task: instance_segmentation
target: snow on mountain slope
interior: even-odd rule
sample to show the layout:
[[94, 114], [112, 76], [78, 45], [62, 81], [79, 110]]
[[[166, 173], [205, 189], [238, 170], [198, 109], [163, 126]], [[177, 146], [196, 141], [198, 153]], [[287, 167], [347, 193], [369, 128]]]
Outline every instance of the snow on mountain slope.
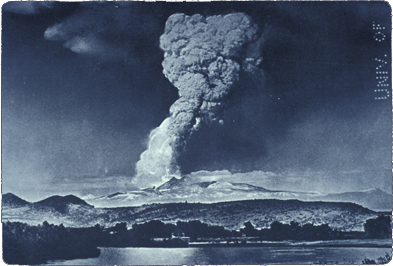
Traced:
[[316, 192], [305, 192], [287, 191], [269, 190], [263, 187], [235, 180], [229, 171], [216, 171], [212, 172], [204, 171], [201, 171], [192, 173], [181, 178], [172, 177], [171, 179], [157, 188], [146, 188], [141, 190], [115, 193], [107, 196], [93, 198], [89, 196], [83, 199], [89, 203], [99, 207], [139, 206], [144, 204], [157, 203], [186, 202], [195, 202], [208, 203], [254, 199], [279, 199], [283, 200], [294, 199], [305, 201], [351, 202], [355, 203], [376, 211], [388, 211], [392, 209], [392, 205], [391, 195], [378, 189], [370, 189], [354, 192], [323, 194]]
[[100, 207], [138, 206], [143, 204], [154, 203], [186, 202], [200, 202], [207, 203], [227, 201], [251, 199], [297, 199], [302, 195], [306, 194], [310, 197], [317, 194], [313, 193], [304, 193], [285, 191], [274, 191], [266, 189], [262, 187], [240, 182], [230, 182], [225, 178], [229, 172], [227, 171], [217, 171], [207, 177], [205, 172], [201, 171], [184, 176], [180, 179], [173, 177], [168, 181], [155, 189], [151, 188], [135, 191], [121, 192], [106, 196], [94, 198], [89, 197], [84, 199], [91, 204]]

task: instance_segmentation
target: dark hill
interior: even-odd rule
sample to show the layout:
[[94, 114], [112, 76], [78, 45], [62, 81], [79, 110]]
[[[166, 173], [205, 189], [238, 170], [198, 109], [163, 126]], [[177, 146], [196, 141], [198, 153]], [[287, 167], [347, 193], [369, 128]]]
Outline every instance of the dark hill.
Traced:
[[253, 200], [213, 203], [212, 204], [200, 203], [175, 203], [153, 204], [136, 207], [104, 208], [110, 218], [105, 221], [114, 224], [117, 222], [138, 223], [150, 221], [156, 219], [168, 223], [176, 223], [178, 220], [183, 221], [198, 220], [211, 225], [221, 225], [229, 229], [238, 229], [242, 227], [246, 221], [251, 221], [255, 227], [268, 228], [272, 222], [277, 221], [289, 224], [292, 220], [301, 224], [311, 223], [316, 225], [326, 223], [333, 228], [345, 231], [356, 230], [363, 230], [363, 225], [367, 219], [377, 217], [378, 213], [353, 203], [327, 202], [304, 202], [297, 200], [282, 200], [267, 199], [263, 200]]
[[2, 220], [24, 222], [30, 224], [42, 223], [46, 221], [50, 223], [63, 224], [72, 227], [86, 227], [98, 224], [108, 227], [124, 222], [129, 225], [147, 222], [153, 220], [159, 220], [163, 222], [176, 224], [177, 221], [184, 221], [197, 220], [210, 225], [219, 225], [232, 230], [237, 230], [243, 227], [246, 222], [251, 222], [255, 228], [269, 228], [271, 224], [276, 221], [287, 224], [293, 221], [303, 225], [308, 223], [316, 225], [327, 224], [332, 228], [343, 231], [363, 231], [365, 220], [376, 218], [379, 213], [353, 203], [341, 202], [323, 202], [319, 201], [311, 202], [305, 202], [297, 200], [279, 200], [271, 199], [236, 201], [213, 203], [175, 203], [153, 204], [131, 207], [105, 208], [95, 208], [77, 197], [71, 195], [66, 197], [54, 196], [38, 202], [28, 204], [29, 208], [25, 210], [17, 207], [4, 208], [2, 214]]
[[2, 206], [10, 206], [14, 207], [27, 205], [30, 203], [26, 201], [11, 193], [7, 193], [3, 195], [2, 196]]
[[44, 200], [33, 203], [34, 208], [35, 207], [48, 207], [53, 208], [58, 211], [63, 213], [66, 211], [67, 207], [69, 204], [80, 205], [84, 206], [93, 207], [94, 206], [90, 205], [83, 200], [73, 195], [61, 196], [56, 195], [45, 199]]

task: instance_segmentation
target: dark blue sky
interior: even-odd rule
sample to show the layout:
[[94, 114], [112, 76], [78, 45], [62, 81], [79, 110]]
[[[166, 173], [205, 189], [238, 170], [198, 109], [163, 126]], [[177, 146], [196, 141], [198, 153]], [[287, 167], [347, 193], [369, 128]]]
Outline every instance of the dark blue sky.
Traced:
[[[162, 74], [163, 54], [159, 47], [159, 37], [163, 33], [166, 19], [173, 13], [180, 12], [190, 15], [199, 13], [205, 16], [235, 12], [245, 12], [257, 23], [266, 40], [261, 49], [263, 60], [260, 67], [265, 73], [264, 80], [253, 80], [242, 76], [238, 89], [231, 95], [224, 126], [205, 128], [193, 136], [183, 157], [179, 160], [183, 173], [201, 170], [216, 170], [227, 169], [233, 172], [263, 171], [277, 173], [281, 177], [272, 182], [281, 188], [293, 176], [302, 180], [295, 189], [311, 189], [300, 184], [308, 183], [330, 192], [377, 187], [384, 189], [391, 186], [391, 98], [374, 100], [385, 94], [373, 92], [377, 87], [375, 58], [387, 60], [388, 64], [379, 70], [388, 71], [387, 89], [391, 89], [390, 62], [391, 11], [387, 2], [238, 2], [192, 3], [92, 2], [75, 3], [53, 2], [9, 2], [3, 5], [2, 44], [2, 164], [3, 192], [13, 192], [28, 199], [38, 199], [54, 193], [104, 193], [121, 188], [128, 188], [140, 155], [146, 148], [148, 134], [168, 116], [169, 108], [178, 97], [177, 90]], [[379, 35], [373, 27], [373, 22], [384, 28]], [[380, 42], [374, 40], [385, 34], [387, 39]]]

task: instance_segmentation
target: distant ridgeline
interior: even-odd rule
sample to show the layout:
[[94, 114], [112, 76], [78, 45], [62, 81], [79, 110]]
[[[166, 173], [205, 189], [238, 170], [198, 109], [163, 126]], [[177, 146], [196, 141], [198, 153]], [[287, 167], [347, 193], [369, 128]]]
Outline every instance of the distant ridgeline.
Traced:
[[96, 247], [185, 247], [191, 245], [199, 245], [203, 242], [217, 243], [231, 245], [251, 245], [255, 242], [289, 240], [319, 240], [391, 238], [391, 219], [389, 214], [385, 215], [352, 203], [316, 202], [304, 202], [296, 200], [254, 200], [216, 203], [212, 204], [186, 203], [153, 204], [136, 207], [108, 208], [96, 208], [75, 196], [54, 196], [35, 203], [30, 203], [12, 194], [3, 195], [2, 205], [3, 233], [3, 258], [7, 264], [37, 264], [56, 259], [67, 259], [93, 257], [99, 256], [100, 252]]
[[272, 223], [269, 229], [256, 230], [251, 222], [246, 222], [241, 230], [228, 230], [221, 226], [213, 226], [197, 221], [183, 222], [179, 221], [175, 224], [166, 224], [158, 220], [154, 220], [141, 224], [133, 224], [129, 230], [126, 223], [119, 223], [112, 227], [106, 228], [98, 224], [93, 227], [83, 228], [66, 228], [62, 224], [58, 226], [45, 222], [41, 225], [33, 226], [17, 222], [9, 222], [3, 223], [3, 259], [8, 264], [34, 264], [45, 263], [49, 260], [96, 257], [100, 255], [99, 247], [185, 247], [209, 241], [213, 244], [218, 242], [222, 246], [245, 246], [266, 241], [295, 240], [318, 240], [384, 238], [391, 238], [391, 220], [389, 216], [380, 215], [375, 219], [368, 219], [364, 226], [365, 232], [343, 232], [331, 229], [327, 224], [319, 225], [306, 224], [302, 226], [298, 223], [283, 224], [277, 221]]
[[287, 224], [293, 221], [300, 225], [311, 224], [317, 225], [328, 224], [330, 228], [340, 231], [363, 231], [366, 220], [378, 217], [378, 215], [387, 213], [373, 211], [353, 203], [341, 202], [316, 202], [293, 200], [266, 199], [222, 202], [208, 204], [204, 203], [189, 203], [185, 202], [179, 203], [152, 204], [133, 207], [103, 208], [96, 208], [77, 197], [72, 195], [63, 197], [59, 196], [54, 196], [35, 203], [29, 203], [12, 194], [3, 194], [2, 207], [2, 221], [19, 222], [35, 225], [41, 224], [45, 221], [58, 225], [62, 224], [67, 227], [91, 227], [97, 224], [107, 227], [111, 227], [118, 223], [132, 224], [136, 222], [141, 223], [153, 220], [158, 220], [168, 223], [174, 223], [182, 221], [198, 220], [206, 224], [222, 226], [228, 230], [238, 230], [243, 227], [245, 222], [249, 221], [258, 229], [270, 228], [271, 224], [276, 221]]

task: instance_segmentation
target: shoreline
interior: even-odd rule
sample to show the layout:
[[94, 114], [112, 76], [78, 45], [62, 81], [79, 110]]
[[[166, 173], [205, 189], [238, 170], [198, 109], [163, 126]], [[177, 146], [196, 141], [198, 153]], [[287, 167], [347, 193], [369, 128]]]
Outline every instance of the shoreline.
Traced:
[[292, 247], [297, 248], [301, 247], [306, 248], [320, 248], [324, 247], [341, 248], [392, 248], [391, 239], [380, 239], [382, 243], [375, 243], [378, 239], [374, 239], [371, 241], [365, 241], [362, 243], [352, 243], [352, 241], [344, 240], [340, 240], [334, 241], [330, 240], [324, 241], [314, 241], [284, 242], [276, 241], [278, 242], [271, 241], [256, 243], [249, 242], [247, 243], [223, 243], [201, 242], [189, 242], [187, 246], [182, 245], [176, 246], [177, 245], [170, 246], [160, 245], [156, 241], [155, 245], [149, 246], [141, 246], [119, 247], [108, 247], [100, 246], [97, 248], [204, 248], [217, 247], [221, 248], [242, 247], [277, 247], [290, 248]]
[[188, 248], [189, 247], [338, 247], [359, 248], [392, 248], [392, 245], [378, 245], [360, 244], [356, 245], [342, 244], [300, 244], [302, 243], [297, 244], [293, 244], [273, 243], [257, 243], [235, 244], [196, 244], [192, 243], [194, 244], [189, 244]]

